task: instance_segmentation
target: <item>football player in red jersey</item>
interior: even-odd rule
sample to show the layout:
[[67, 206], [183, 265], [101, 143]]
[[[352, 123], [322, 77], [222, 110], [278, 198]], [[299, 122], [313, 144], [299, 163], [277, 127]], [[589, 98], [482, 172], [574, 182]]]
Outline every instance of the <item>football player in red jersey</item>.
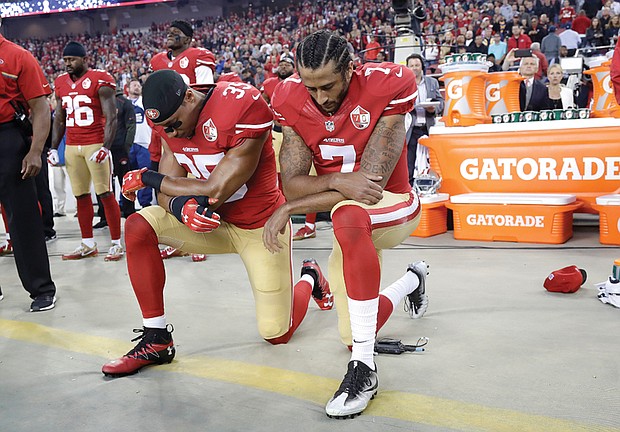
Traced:
[[57, 165], [59, 160], [57, 150], [66, 131], [66, 148], [65, 153], [66, 167], [77, 203], [78, 220], [83, 241], [73, 252], [63, 255], [63, 260], [73, 260], [96, 256], [98, 252], [97, 245], [93, 238], [93, 205], [90, 192], [91, 182], [94, 183], [95, 193], [100, 197], [103, 204], [112, 242], [111, 248], [105, 258], [106, 261], [119, 261], [124, 254], [121, 239], [120, 207], [112, 192], [110, 150], [117, 128], [115, 93], [116, 84], [112, 76], [103, 70], [89, 69], [86, 59], [87, 55], [84, 47], [76, 42], [69, 42], [64, 49], [63, 58], [67, 72], [57, 77], [54, 84], [57, 107], [53, 123], [51, 148], [48, 159], [51, 165]]
[[[281, 55], [276, 74], [276, 76], [267, 78], [260, 89], [266, 101], [270, 103], [275, 87], [281, 82], [295, 73], [294, 58], [291, 53], [290, 55]], [[316, 237], [316, 213], [306, 214], [304, 226], [299, 229], [293, 236], [294, 241], [307, 239]], [[282, 127], [277, 120], [274, 122], [273, 135], [273, 141], [276, 154], [276, 165], [278, 173], [280, 176], [279, 155], [282, 142]], [[316, 176], [316, 172], [312, 166], [311, 174]]]
[[[169, 28], [166, 43], [168, 51], [156, 54], [151, 60], [150, 69], [154, 71], [165, 69], [172, 69], [179, 73], [187, 84], [191, 85], [198, 84], [214, 84], [215, 56], [211, 51], [203, 48], [191, 47], [193, 32], [191, 24], [186, 21], [179, 20], [172, 22]], [[183, 254], [173, 247], [166, 247], [161, 253], [163, 258], [169, 258], [175, 256], [182, 256]], [[150, 149], [151, 153], [161, 152], [161, 139], [156, 138], [151, 141], [151, 146], [157, 146], [157, 149]], [[192, 260], [197, 262], [206, 260], [206, 254], [194, 254]]]
[[[399, 245], [416, 228], [420, 215], [419, 199], [409, 184], [406, 155], [404, 115], [412, 109], [417, 93], [414, 75], [407, 67], [389, 63], [369, 64], [355, 70], [345, 39], [323, 29], [305, 38], [297, 49], [297, 74], [277, 86], [272, 99], [272, 107], [283, 128], [283, 143], [280, 158], [283, 187], [287, 202], [273, 214], [264, 229], [264, 244], [274, 254], [283, 249], [278, 234], [287, 224], [291, 214], [331, 210], [334, 234], [333, 248], [328, 269], [339, 319], [339, 329], [344, 343], [352, 346], [352, 355], [344, 381], [326, 406], [327, 416], [338, 418], [349, 418], [361, 413], [376, 393], [378, 385], [376, 369], [373, 357], [376, 331], [382, 326], [402, 299], [413, 318], [421, 317], [426, 309], [425, 280], [428, 268], [424, 260], [409, 264], [406, 274], [379, 294], [381, 250]], [[316, 168], [317, 176], [308, 176], [312, 162]]]
[[[289, 223], [278, 240], [287, 245], [281, 253], [271, 254], [264, 246], [262, 240], [263, 224], [285, 200], [276, 182], [275, 159], [271, 141], [272, 113], [258, 90], [249, 84], [224, 82], [204, 87], [201, 91], [189, 88], [178, 73], [166, 69], [153, 73], [146, 81], [143, 90], [143, 100], [146, 116], [154, 122], [154, 132], [165, 137], [159, 173], [145, 169], [128, 172], [123, 183], [123, 195], [135, 199], [135, 192], [148, 185], [158, 191], [158, 206], [150, 206], [129, 217], [125, 225], [129, 276], [143, 316], [142, 336], [137, 346], [125, 355], [104, 365], [102, 371], [108, 376], [120, 376], [134, 373], [145, 365], [168, 363], [174, 358], [174, 347], [164, 311], [164, 291], [165, 269], [157, 246], [161, 242], [192, 253], [238, 253], [246, 266], [255, 301], [259, 334], [271, 344], [287, 343], [304, 318], [311, 295], [322, 310], [332, 309], [332, 295], [318, 265], [314, 260], [304, 261], [299, 282], [293, 288]], [[186, 178], [189, 172], [196, 178]]]
[[168, 50], [157, 54], [151, 59], [150, 66], [151, 70], [155, 71], [165, 69], [171, 69], [177, 71], [183, 78], [187, 84], [212, 84], [214, 81], [215, 61], [215, 57], [213, 53], [205, 48], [190, 47], [193, 36], [193, 30], [190, 23], [183, 21], [173, 21], [169, 28], [166, 43]]

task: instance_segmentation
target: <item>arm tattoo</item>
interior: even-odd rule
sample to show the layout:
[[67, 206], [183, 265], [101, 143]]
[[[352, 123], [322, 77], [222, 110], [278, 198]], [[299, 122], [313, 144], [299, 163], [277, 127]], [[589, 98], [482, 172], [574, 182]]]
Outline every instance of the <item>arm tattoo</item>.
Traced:
[[402, 119], [396, 122], [394, 117], [390, 122], [383, 116], [376, 125], [366, 147], [362, 156], [361, 165], [361, 171], [383, 176], [385, 182], [390, 177], [403, 151], [404, 146], [405, 134], [404, 125]]
[[307, 147], [302, 138], [289, 127], [283, 127], [283, 139], [279, 157], [280, 161], [281, 174], [283, 179], [293, 177], [299, 175], [308, 175], [312, 161], [312, 155], [309, 148]]

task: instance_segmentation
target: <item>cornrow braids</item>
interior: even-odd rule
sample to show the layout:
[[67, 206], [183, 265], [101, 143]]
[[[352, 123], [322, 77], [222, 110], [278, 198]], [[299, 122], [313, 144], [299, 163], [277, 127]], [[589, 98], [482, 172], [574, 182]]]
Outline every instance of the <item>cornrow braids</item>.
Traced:
[[327, 65], [330, 61], [334, 61], [335, 65], [335, 71], [344, 75], [352, 58], [347, 45], [346, 39], [333, 32], [326, 30], [320, 30], [306, 37], [300, 44], [297, 50], [297, 68], [303, 67], [315, 70]]

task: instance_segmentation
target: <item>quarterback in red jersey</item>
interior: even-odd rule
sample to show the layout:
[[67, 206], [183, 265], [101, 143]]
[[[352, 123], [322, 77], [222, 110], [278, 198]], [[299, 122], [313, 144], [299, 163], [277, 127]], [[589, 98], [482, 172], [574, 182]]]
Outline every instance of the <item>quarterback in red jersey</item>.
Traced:
[[[297, 49], [297, 74], [277, 86], [272, 99], [272, 107], [283, 128], [283, 143], [280, 158], [283, 187], [287, 202], [277, 210], [264, 227], [264, 243], [273, 253], [282, 249], [277, 235], [287, 224], [290, 215], [315, 211], [331, 211], [334, 234], [333, 248], [328, 269], [339, 319], [339, 330], [344, 343], [352, 345], [352, 355], [344, 381], [326, 406], [327, 416], [338, 418], [349, 418], [361, 413], [377, 392], [378, 382], [374, 358], [375, 333], [386, 321], [402, 299], [413, 318], [420, 318], [426, 310], [425, 280], [428, 268], [424, 260], [409, 264], [406, 274], [379, 294], [381, 277], [380, 266], [381, 250], [399, 245], [416, 228], [420, 215], [419, 199], [409, 185], [406, 155], [404, 115], [412, 109], [417, 93], [414, 74], [404, 66], [389, 63], [369, 64], [355, 70], [345, 39], [323, 29], [306, 37]], [[312, 161], [317, 171], [317, 177], [308, 175]]]
[[106, 261], [119, 261], [124, 254], [121, 239], [120, 209], [112, 191], [111, 175], [110, 148], [115, 137], [117, 124], [115, 94], [115, 81], [109, 73], [101, 70], [89, 69], [86, 59], [86, 51], [80, 43], [69, 42], [62, 53], [67, 72], [59, 76], [55, 81], [55, 91], [57, 106], [53, 124], [51, 149], [48, 160], [52, 166], [58, 164], [58, 147], [66, 131], [66, 145], [65, 154], [66, 166], [73, 192], [76, 197], [78, 218], [82, 239], [81, 245], [72, 252], [62, 256], [65, 261], [97, 256], [98, 252], [97, 245], [94, 240], [92, 227], [94, 214], [90, 191], [92, 179], [96, 194], [100, 197], [103, 204], [112, 242]]
[[187, 84], [211, 84], [214, 82], [215, 60], [214, 54], [210, 50], [190, 46], [193, 35], [193, 30], [190, 24], [185, 21], [173, 21], [170, 26], [166, 42], [168, 51], [156, 54], [151, 60], [150, 64], [150, 68], [154, 71], [165, 69], [171, 69], [177, 71], [183, 78]]
[[[143, 334], [137, 346], [124, 356], [104, 365], [102, 371], [108, 376], [120, 376], [134, 373], [145, 365], [169, 363], [175, 355], [171, 332], [164, 313], [164, 291], [165, 271], [158, 247], [159, 241], [187, 252], [212, 254], [238, 253], [246, 267], [255, 300], [258, 329], [261, 336], [271, 344], [286, 343], [303, 320], [311, 295], [322, 310], [332, 309], [332, 295], [318, 265], [314, 260], [304, 261], [299, 282], [293, 288], [291, 270], [290, 223], [278, 239], [288, 246], [280, 253], [272, 254], [264, 247], [262, 240], [263, 225], [285, 199], [277, 185], [273, 148], [270, 144], [273, 115], [257, 89], [246, 83], [220, 83], [203, 87], [200, 91], [188, 88], [179, 74], [168, 69], [151, 74], [144, 85], [143, 100], [146, 116], [154, 122], [154, 131], [165, 137], [159, 173], [145, 169], [128, 172], [123, 183], [123, 195], [135, 199], [135, 192], [148, 185], [158, 191], [158, 206], [150, 206], [129, 217], [125, 225], [129, 276], [143, 316]], [[188, 172], [196, 178], [187, 178]]]

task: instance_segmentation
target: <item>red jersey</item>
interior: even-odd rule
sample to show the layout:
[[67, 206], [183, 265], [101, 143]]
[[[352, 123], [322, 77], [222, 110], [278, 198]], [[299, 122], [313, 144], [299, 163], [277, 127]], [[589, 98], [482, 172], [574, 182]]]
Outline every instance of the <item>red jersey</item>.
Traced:
[[278, 76], [277, 76], [266, 79], [259, 90], [263, 93], [271, 100], [274, 91], [276, 86], [282, 81]]
[[[207, 179], [228, 151], [242, 144], [245, 139], [258, 137], [266, 131], [270, 131], [273, 123], [273, 114], [257, 89], [249, 84], [241, 83], [218, 82], [200, 114], [194, 136], [190, 139], [172, 139], [166, 136], [162, 127], [156, 126], [154, 130], [166, 140], [178, 163], [196, 178]], [[224, 203], [217, 211], [225, 221], [243, 229], [254, 229], [262, 227], [273, 213], [284, 201], [284, 197], [278, 187], [274, 152], [270, 133], [263, 147], [259, 163], [252, 177]]]
[[103, 112], [99, 95], [99, 89], [103, 87], [109, 87], [113, 89], [117, 86], [112, 76], [106, 71], [94, 69], [89, 69], [85, 74], [74, 82], [68, 73], [58, 76], [55, 81], [55, 91], [66, 113], [66, 145], [83, 145], [103, 143], [104, 137], [105, 118]]
[[[322, 175], [335, 172], [354, 172], [359, 170], [362, 155], [376, 124], [381, 116], [403, 114], [412, 111], [417, 93], [417, 88], [414, 75], [407, 67], [390, 63], [367, 64], [354, 71], [347, 93], [338, 111], [331, 116], [326, 115], [317, 107], [297, 74], [284, 80], [276, 89], [271, 102], [276, 118], [282, 125], [291, 127], [301, 137], [312, 152], [315, 167], [318, 175]], [[407, 148], [403, 140], [401, 156], [385, 188], [392, 193], [407, 193], [412, 190], [408, 181]]]
[[209, 67], [214, 73], [215, 69], [215, 55], [210, 51], [203, 48], [190, 47], [175, 58], [172, 58], [171, 51], [156, 54], [151, 60], [150, 67], [153, 71], [164, 69], [171, 69], [179, 73], [188, 84], [206, 84], [200, 81], [200, 76], [197, 77], [196, 70], [201, 67]]
[[0, 123], [4, 123], [14, 120], [15, 109], [10, 105], [10, 101], [15, 101], [20, 103], [28, 111], [28, 106], [27, 101], [41, 96], [50, 94], [51, 90], [40, 66], [36, 60], [30, 52], [15, 44], [7, 40], [0, 34]]

